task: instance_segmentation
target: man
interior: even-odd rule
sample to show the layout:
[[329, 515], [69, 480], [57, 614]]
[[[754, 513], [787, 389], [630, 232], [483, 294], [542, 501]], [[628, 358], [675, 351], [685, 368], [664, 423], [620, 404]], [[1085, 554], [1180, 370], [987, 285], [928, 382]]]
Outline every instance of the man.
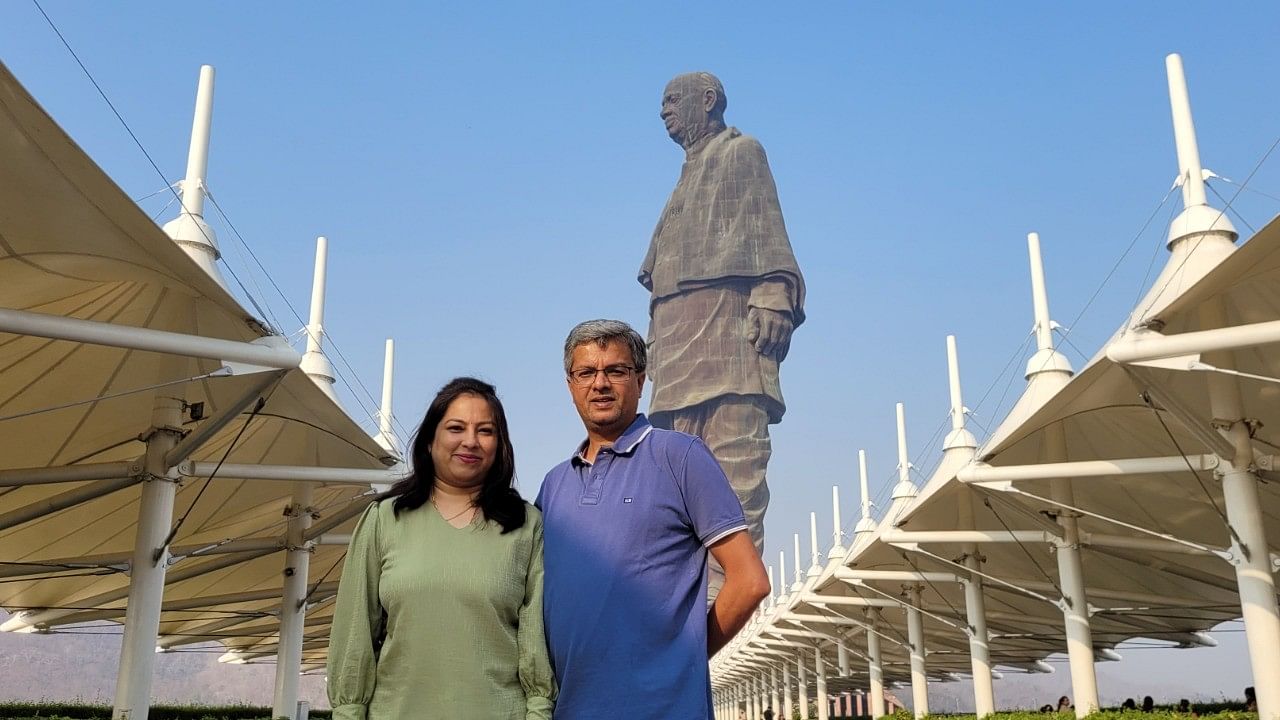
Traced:
[[[535, 504], [543, 511], [545, 568], [544, 611], [548, 645], [560, 690], [554, 717], [558, 720], [583, 720], [617, 716], [644, 720], [688, 720], [712, 717], [712, 700], [707, 660], [740, 630], [769, 589], [766, 573], [747, 532], [741, 507], [718, 464], [701, 439], [683, 433], [656, 429], [637, 410], [647, 367], [645, 342], [630, 326], [619, 321], [593, 320], [575, 326], [564, 345], [566, 384], [588, 435], [571, 457], [548, 472]], [[708, 551], [724, 568], [725, 584], [709, 611], [706, 604]]]
[[740, 500], [757, 550], [763, 552], [763, 520], [769, 497], [765, 474], [771, 451], [768, 425], [780, 422], [785, 409], [779, 381], [779, 365], [788, 354], [793, 330], [804, 321], [805, 285], [788, 240], [775, 185], [761, 143], [724, 123], [726, 97], [720, 81], [708, 72], [679, 75], [664, 90], [661, 115], [671, 138], [685, 150], [686, 157], [679, 180], [659, 220], [637, 279], [651, 294], [649, 335], [654, 387], [649, 410], [653, 425], [701, 436], [720, 462]]

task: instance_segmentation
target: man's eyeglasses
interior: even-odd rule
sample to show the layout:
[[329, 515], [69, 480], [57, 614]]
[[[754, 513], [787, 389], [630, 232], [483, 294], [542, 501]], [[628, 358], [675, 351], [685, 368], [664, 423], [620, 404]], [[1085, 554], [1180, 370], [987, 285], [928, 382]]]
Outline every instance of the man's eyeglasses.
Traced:
[[633, 367], [624, 365], [612, 365], [601, 369], [589, 368], [581, 368], [570, 371], [568, 377], [573, 384], [580, 386], [587, 386], [592, 384], [599, 373], [603, 373], [607, 381], [611, 384], [621, 384], [627, 382], [637, 370]]

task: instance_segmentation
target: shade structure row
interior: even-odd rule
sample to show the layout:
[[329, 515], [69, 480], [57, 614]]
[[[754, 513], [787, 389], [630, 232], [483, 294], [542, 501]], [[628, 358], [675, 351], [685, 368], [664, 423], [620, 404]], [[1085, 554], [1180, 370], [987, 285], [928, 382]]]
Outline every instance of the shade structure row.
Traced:
[[[1184, 211], [1170, 224], [1167, 266], [1113, 335], [1078, 374], [1056, 349], [1037, 234], [1029, 236], [1036, 347], [1026, 369], [1027, 388], [1009, 413], [980, 446], [966, 435], [952, 352], [952, 427], [939, 468], [917, 489], [906, 471], [908, 454], [899, 411], [900, 480], [879, 523], [860, 523], [851, 548], [837, 546], [821, 559], [813, 528], [812, 558], [802, 575], [797, 548], [795, 582], [780, 579], [778, 594], [739, 638], [712, 660], [720, 717], [735, 717], [747, 685], [796, 662], [822, 677], [822, 688], [879, 692], [882, 683], [910, 688], [916, 716], [927, 715], [930, 683], [966, 676], [974, 679], [974, 705], [981, 717], [998, 708], [992, 678], [1001, 673], [1049, 671], [1048, 658], [1065, 653], [1078, 716], [1098, 708], [1095, 662], [1120, 660], [1120, 643], [1143, 637], [1174, 648], [1213, 645], [1212, 627], [1243, 618], [1261, 718], [1280, 717], [1280, 634], [1274, 576], [1280, 539], [1280, 498], [1271, 482], [1280, 441], [1266, 429], [1280, 421], [1274, 401], [1280, 376], [1280, 221], [1272, 221], [1239, 247], [1225, 209], [1208, 206], [1180, 58], [1170, 55], [1167, 64]], [[813, 692], [812, 684], [784, 688], [789, 697]], [[819, 701], [816, 716], [826, 718], [826, 702]]]
[[181, 184], [181, 214], [162, 231], [48, 116], [6, 67], [0, 68], [0, 329], [0, 606], [10, 614], [0, 630], [38, 633], [119, 621], [124, 627], [115, 717], [146, 718], [154, 653], [198, 642], [221, 642], [235, 663], [278, 659], [274, 715], [293, 717], [299, 671], [323, 663], [328, 620], [347, 533], [376, 490], [402, 474], [390, 427], [389, 399], [385, 399], [375, 439], [335, 400], [331, 365], [313, 357], [322, 344], [323, 242], [306, 357], [230, 295], [217, 270], [217, 241], [202, 217], [213, 71], [203, 70], [187, 178]]

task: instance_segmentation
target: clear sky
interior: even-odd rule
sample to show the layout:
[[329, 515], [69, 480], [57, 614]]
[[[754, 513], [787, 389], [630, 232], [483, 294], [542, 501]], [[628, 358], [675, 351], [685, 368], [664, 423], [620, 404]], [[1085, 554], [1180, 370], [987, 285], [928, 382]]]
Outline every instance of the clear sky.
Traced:
[[[1163, 68], [1167, 52], [1184, 55], [1204, 166], [1243, 182], [1279, 135], [1277, 4], [1129, 3], [759, 3], [457, 3], [451, 10], [420, 3], [87, 3], [46, 0], [43, 4], [165, 175], [158, 176], [30, 2], [0, 3], [2, 60], [131, 197], [142, 198], [183, 176], [196, 78], [202, 62], [218, 68], [209, 183], [219, 204], [271, 275], [255, 268], [226, 222], [210, 209], [226, 261], [287, 333], [306, 316], [315, 235], [331, 239], [327, 328], [339, 348], [340, 392], [353, 415], [365, 420], [379, 389], [383, 338], [397, 339], [396, 413], [411, 430], [436, 389], [453, 375], [476, 374], [499, 385], [513, 426], [522, 491], [532, 496], [545, 470], [569, 454], [582, 434], [560, 370], [560, 344], [575, 322], [605, 315], [647, 325], [647, 294], [634, 279], [658, 214], [678, 175], [683, 153], [666, 136], [657, 113], [663, 84], [677, 72], [706, 68], [722, 77], [729, 101], [727, 121], [760, 139], [770, 156], [793, 246], [809, 287], [808, 320], [797, 332], [782, 374], [788, 415], [774, 431], [767, 559], [807, 527], [807, 512], [818, 509], [828, 535], [830, 485], [840, 483], [853, 521], [856, 448], [869, 450], [874, 496], [886, 497], [894, 470], [894, 402], [906, 402], [912, 459], [924, 474], [932, 467], [947, 410], [944, 335], [958, 335], [965, 393], [981, 439], [1018, 396], [1031, 321], [1025, 234], [1042, 234], [1053, 318], [1072, 331], [1064, 350], [1078, 368], [1116, 327], [1165, 260], [1163, 238], [1178, 197], [1160, 206], [1177, 172]], [[1123, 663], [1137, 678], [1155, 666], [1194, 690], [1237, 692], [1249, 665], [1237, 636], [1223, 637], [1234, 652], [1133, 653], [1155, 664]], [[1280, 211], [1280, 160], [1272, 157], [1237, 200], [1233, 219], [1245, 237]], [[163, 222], [174, 215], [162, 194], [142, 203]], [[1213, 187], [1230, 198], [1238, 187], [1219, 181]]]

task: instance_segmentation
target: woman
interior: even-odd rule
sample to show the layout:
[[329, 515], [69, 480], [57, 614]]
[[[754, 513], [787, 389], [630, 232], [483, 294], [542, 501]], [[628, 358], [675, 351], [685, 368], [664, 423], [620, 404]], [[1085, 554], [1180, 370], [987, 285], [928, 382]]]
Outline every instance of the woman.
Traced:
[[368, 507], [355, 528], [342, 574], [330, 640], [327, 689], [335, 720], [396, 720], [409, 717], [464, 718], [482, 720], [549, 720], [556, 692], [544, 639], [542, 616], [542, 520], [539, 511], [524, 502], [514, 487], [514, 460], [505, 415], [492, 385], [470, 378], [457, 378], [441, 389], [427, 411], [412, 448], [413, 473]]

